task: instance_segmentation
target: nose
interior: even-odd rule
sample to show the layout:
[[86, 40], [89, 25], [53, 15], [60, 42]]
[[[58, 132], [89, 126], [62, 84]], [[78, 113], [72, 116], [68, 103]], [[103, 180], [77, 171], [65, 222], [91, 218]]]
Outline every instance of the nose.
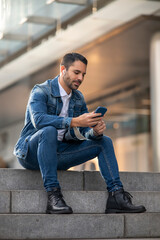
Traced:
[[81, 81], [82, 82], [84, 77], [82, 73], [81, 72], [78, 76], [79, 81]]

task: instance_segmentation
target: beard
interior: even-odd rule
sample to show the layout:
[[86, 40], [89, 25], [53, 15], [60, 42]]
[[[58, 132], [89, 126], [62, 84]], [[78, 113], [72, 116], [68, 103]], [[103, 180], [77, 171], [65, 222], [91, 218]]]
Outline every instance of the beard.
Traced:
[[78, 89], [81, 83], [81, 80], [77, 79], [78, 80], [72, 80], [69, 76], [68, 77], [66, 73], [63, 77], [63, 80], [68, 88], [72, 89], [70, 90]]

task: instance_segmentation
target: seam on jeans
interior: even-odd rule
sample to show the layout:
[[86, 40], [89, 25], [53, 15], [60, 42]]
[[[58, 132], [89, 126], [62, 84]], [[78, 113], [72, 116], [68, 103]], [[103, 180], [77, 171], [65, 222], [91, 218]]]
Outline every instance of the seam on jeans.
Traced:
[[[103, 152], [104, 156], [104, 159], [105, 157], [106, 161], [110, 174], [113, 181], [114, 183], [115, 181], [115, 180], [112, 170], [111, 170], [109, 162], [107, 156], [106, 157], [104, 153]], [[117, 184], [116, 184], [112, 190], [112, 191], [115, 190], [113, 191], [120, 189]], [[103, 150], [101, 151], [104, 151], [104, 147], [102, 146], [101, 146]]]
[[105, 156], [104, 152], [104, 148], [105, 147], [101, 146], [104, 157], [104, 158], [106, 161], [110, 174], [113, 180], [115, 180], [114, 175], [113, 177], [113, 173], [110, 166], [107, 156]]

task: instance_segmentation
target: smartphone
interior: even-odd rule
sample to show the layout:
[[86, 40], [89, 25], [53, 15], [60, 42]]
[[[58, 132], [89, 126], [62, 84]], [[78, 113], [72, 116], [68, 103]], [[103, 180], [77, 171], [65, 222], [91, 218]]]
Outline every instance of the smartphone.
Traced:
[[101, 113], [101, 116], [104, 116], [105, 112], [106, 114], [107, 108], [99, 106], [95, 111], [95, 113]]
[[[97, 110], [96, 108], [95, 113], [101, 113], [101, 116], [104, 116], [105, 112], [106, 114], [107, 108], [99, 106], [98, 108], [97, 106]], [[95, 125], [93, 126], [91, 127], [93, 127], [97, 126]], [[99, 117], [99, 116], [98, 115], [98, 117]]]

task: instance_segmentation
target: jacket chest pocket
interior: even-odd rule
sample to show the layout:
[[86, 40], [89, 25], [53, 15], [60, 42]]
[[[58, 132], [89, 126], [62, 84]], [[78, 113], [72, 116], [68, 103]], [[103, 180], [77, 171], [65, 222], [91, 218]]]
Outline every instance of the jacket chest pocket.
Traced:
[[56, 98], [49, 98], [47, 104], [47, 114], [54, 115], [55, 115], [57, 111], [55, 110], [57, 109], [56, 105], [57, 107], [56, 102]]
[[49, 104], [47, 104], [47, 114], [55, 115], [56, 113], [56, 106]]
[[82, 105], [78, 104], [77, 103], [74, 107], [74, 111], [73, 116], [76, 117], [80, 115], [81, 115], [81, 111]]

